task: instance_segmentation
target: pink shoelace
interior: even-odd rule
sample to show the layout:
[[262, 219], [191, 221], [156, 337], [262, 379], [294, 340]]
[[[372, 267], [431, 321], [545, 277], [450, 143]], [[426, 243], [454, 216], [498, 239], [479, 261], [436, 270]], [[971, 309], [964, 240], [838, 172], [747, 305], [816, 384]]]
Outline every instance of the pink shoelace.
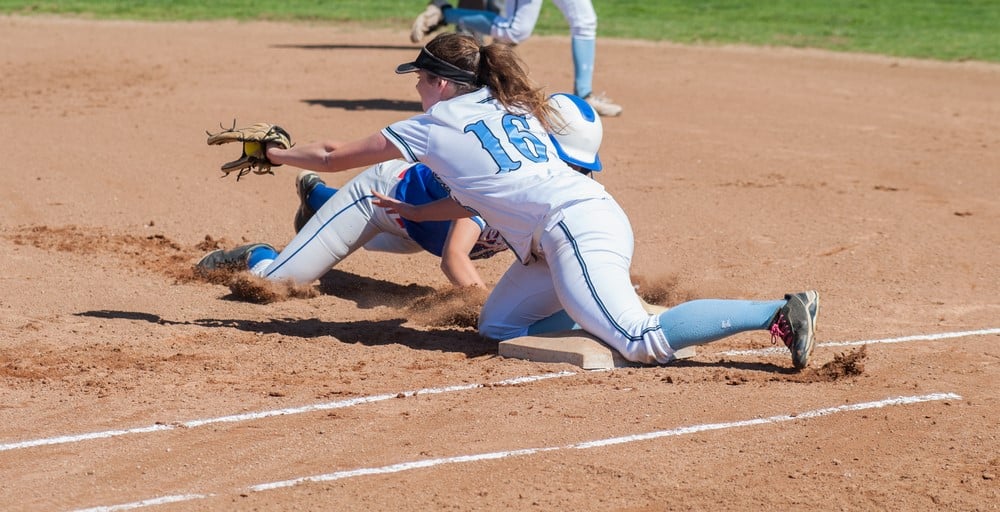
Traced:
[[794, 341], [790, 324], [787, 319], [783, 314], [779, 313], [777, 320], [770, 326], [770, 331], [772, 338], [772, 344], [776, 344], [776, 340], [780, 338], [787, 347], [791, 347]]

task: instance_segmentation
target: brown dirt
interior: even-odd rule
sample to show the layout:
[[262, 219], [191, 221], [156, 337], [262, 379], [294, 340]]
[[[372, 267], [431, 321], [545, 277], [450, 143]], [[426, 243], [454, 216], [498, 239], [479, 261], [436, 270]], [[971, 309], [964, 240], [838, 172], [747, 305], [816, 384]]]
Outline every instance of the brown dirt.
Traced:
[[[737, 336], [701, 348], [696, 358], [673, 366], [588, 373], [574, 367], [504, 359], [471, 329], [482, 296], [448, 288], [434, 257], [357, 253], [307, 291], [267, 290], [260, 304], [239, 299], [239, 285], [195, 279], [190, 266], [209, 249], [262, 240], [281, 246], [291, 237], [295, 170], [279, 168], [276, 175], [219, 180], [218, 166], [233, 155], [205, 144], [205, 131], [232, 120], [279, 122], [299, 140], [361, 137], [419, 109], [411, 78], [394, 76], [393, 66], [415, 55], [405, 33], [344, 26], [255, 23], [146, 23], [0, 17], [2, 137], [9, 149], [0, 174], [0, 250], [6, 270], [0, 280], [0, 502], [6, 510], [64, 510], [145, 502], [162, 510], [867, 510], [997, 510], [1000, 502], [1000, 336], [1000, 201], [1000, 66], [980, 63], [943, 63], [798, 50], [694, 47], [601, 39], [596, 84], [625, 106], [624, 116], [606, 121], [603, 182], [631, 215], [637, 242], [633, 273], [643, 295], [666, 305], [697, 297], [776, 298], [789, 291], [817, 288], [824, 297], [814, 364], [797, 374], [764, 333]], [[568, 39], [534, 38], [520, 48], [535, 78], [552, 92], [570, 87]], [[512, 260], [506, 254], [479, 264], [486, 281], [494, 282]], [[254, 486], [319, 475], [328, 479], [275, 488]], [[504, 380], [555, 373], [552, 378], [513, 385]], [[968, 331], [981, 333], [929, 340], [919, 336]], [[912, 336], [897, 343], [833, 344]], [[933, 397], [918, 403], [882, 402], [897, 397]], [[627, 443], [579, 446], [625, 436]], [[218, 419], [288, 409], [286, 414]], [[338, 186], [354, 174], [345, 172], [328, 180]], [[884, 407], [861, 409], [846, 406], [871, 402]], [[125, 430], [104, 439], [86, 435]]]

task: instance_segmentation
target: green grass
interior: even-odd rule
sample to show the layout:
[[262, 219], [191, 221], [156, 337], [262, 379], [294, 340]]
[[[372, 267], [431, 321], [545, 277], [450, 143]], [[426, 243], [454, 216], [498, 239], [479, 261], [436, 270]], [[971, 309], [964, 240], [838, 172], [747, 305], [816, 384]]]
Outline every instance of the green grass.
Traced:
[[[600, 21], [599, 37], [619, 37], [703, 44], [740, 44], [824, 48], [837, 51], [860, 52], [944, 60], [976, 60], [1000, 62], [1000, 0], [594, 0]], [[51, 14], [99, 18], [174, 21], [224, 19], [330, 22], [356, 22], [381, 27], [397, 27], [404, 32], [425, 3], [421, 0], [286, 0], [277, 3], [258, 0], [90, 0], [30, 1], [0, 0], [0, 13], [31, 14]], [[539, 34], [567, 34], [567, 26], [557, 8], [547, 0], [535, 32]]]
[[614, 14], [601, 18], [602, 35], [652, 39], [664, 39], [682, 43], [729, 43], [822, 48], [840, 51], [852, 51], [951, 60], [970, 59], [1000, 61], [1000, 0], [831, 0], [819, 1], [797, 0], [738, 1], [734, 0], [649, 2], [641, 0], [613, 0], [599, 5], [599, 13], [613, 5]]

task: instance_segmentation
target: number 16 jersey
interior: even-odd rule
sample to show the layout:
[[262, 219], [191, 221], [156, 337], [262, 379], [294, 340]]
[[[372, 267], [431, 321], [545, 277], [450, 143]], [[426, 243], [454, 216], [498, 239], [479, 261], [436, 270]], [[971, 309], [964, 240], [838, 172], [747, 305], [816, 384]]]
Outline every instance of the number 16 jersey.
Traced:
[[383, 135], [398, 148], [408, 162], [422, 162], [429, 167], [455, 200], [498, 230], [522, 263], [530, 263], [539, 234], [562, 220], [562, 207], [593, 199], [611, 199], [601, 184], [575, 171], [558, 158], [556, 150], [540, 122], [533, 115], [507, 112], [486, 86], [477, 91], [436, 103], [425, 113], [394, 123], [382, 130]]

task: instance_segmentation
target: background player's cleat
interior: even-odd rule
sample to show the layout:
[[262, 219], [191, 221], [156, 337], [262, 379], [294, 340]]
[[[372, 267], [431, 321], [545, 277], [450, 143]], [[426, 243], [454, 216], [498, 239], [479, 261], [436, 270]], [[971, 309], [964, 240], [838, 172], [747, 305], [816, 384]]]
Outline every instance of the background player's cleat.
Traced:
[[815, 324], [819, 307], [819, 295], [815, 290], [785, 295], [786, 304], [780, 308], [769, 328], [772, 335], [772, 343], [777, 337], [781, 339], [791, 352], [794, 366], [799, 369], [806, 367], [814, 345], [815, 335]]
[[622, 107], [619, 105], [614, 103], [611, 99], [604, 95], [596, 95], [592, 93], [583, 99], [602, 117], [614, 117], [620, 115], [622, 111]]
[[326, 184], [317, 173], [310, 171], [302, 171], [296, 179], [296, 187], [300, 202], [299, 206], [294, 218], [294, 224], [295, 232], [298, 233], [302, 228], [311, 218], [316, 213], [308, 204], [309, 195], [317, 186]]
[[410, 38], [412, 43], [418, 43], [425, 37], [445, 24], [442, 7], [432, 1], [421, 14], [417, 16], [412, 26]]
[[231, 270], [236, 271], [245, 270], [249, 270], [249, 261], [252, 251], [259, 248], [267, 248], [274, 251], [274, 248], [268, 244], [262, 243], [255, 243], [237, 247], [228, 251], [222, 250], [216, 250], [206, 255], [196, 266], [196, 271], [207, 272], [218, 270]]

